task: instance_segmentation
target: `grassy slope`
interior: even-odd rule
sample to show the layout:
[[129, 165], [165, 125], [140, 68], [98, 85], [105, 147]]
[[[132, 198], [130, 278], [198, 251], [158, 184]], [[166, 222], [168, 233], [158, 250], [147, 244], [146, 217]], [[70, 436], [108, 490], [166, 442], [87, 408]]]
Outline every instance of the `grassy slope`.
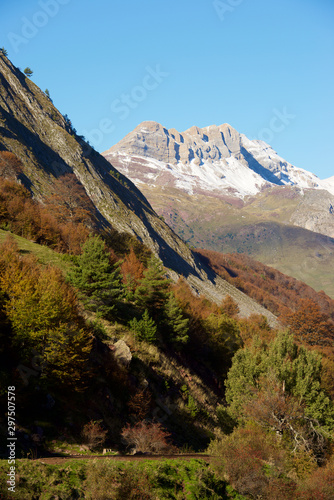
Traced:
[[[49, 248], [45, 246], [34, 243], [26, 239], [11, 233], [13, 237], [17, 243], [22, 254], [31, 254], [35, 256], [41, 264], [46, 265], [54, 265], [58, 267], [65, 272], [69, 269], [70, 265], [69, 261], [66, 258], [64, 254], [60, 254]], [[4, 242], [9, 232], [0, 229], [0, 243]]]
[[143, 192], [149, 199], [155, 210], [164, 217], [167, 223], [187, 242], [197, 248], [204, 248], [225, 253], [239, 252], [246, 253], [257, 260], [305, 282], [317, 291], [323, 290], [334, 299], [334, 282], [333, 278], [334, 260], [334, 239], [299, 227], [289, 225], [289, 220], [299, 201], [298, 197], [294, 189], [288, 188], [280, 192], [278, 196], [275, 190], [266, 191], [255, 199], [249, 198], [243, 206], [240, 202], [220, 199], [198, 195], [188, 195], [177, 190], [161, 190], [161, 188], [144, 188]]

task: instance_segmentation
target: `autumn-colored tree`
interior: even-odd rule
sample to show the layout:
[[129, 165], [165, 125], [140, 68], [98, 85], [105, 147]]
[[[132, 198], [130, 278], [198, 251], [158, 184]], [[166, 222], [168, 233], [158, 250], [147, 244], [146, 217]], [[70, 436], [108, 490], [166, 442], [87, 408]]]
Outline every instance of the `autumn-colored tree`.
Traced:
[[66, 390], [73, 390], [80, 392], [87, 388], [91, 373], [87, 368], [93, 340], [88, 331], [84, 328], [79, 328], [75, 325], [67, 324], [60, 324], [58, 327], [54, 328], [48, 338], [47, 344], [44, 350], [43, 357], [44, 366], [43, 373], [43, 377], [48, 379], [51, 383]]
[[132, 426], [128, 423], [122, 430], [121, 435], [125, 443], [129, 446], [134, 446], [137, 452], [150, 453], [166, 453], [172, 448], [168, 441], [170, 434], [166, 431], [165, 431], [160, 423], [148, 423], [143, 421]]
[[172, 288], [174, 294], [179, 303], [182, 310], [191, 317], [190, 323], [207, 318], [210, 314], [215, 313], [219, 313], [219, 309], [216, 305], [204, 298], [195, 295], [191, 290], [189, 286], [184, 279], [180, 278], [176, 284]]
[[36, 242], [40, 244], [49, 246], [57, 251], [65, 251], [66, 249], [64, 244], [62, 235], [62, 231], [55, 217], [50, 213], [44, 210], [40, 210], [39, 226], [36, 238]]
[[248, 345], [252, 342], [255, 337], [259, 337], [265, 341], [268, 342], [274, 339], [276, 331], [271, 328], [266, 317], [263, 315], [256, 314], [252, 314], [246, 318], [240, 318], [238, 322], [240, 334], [240, 336], [244, 344], [244, 345]]
[[227, 436], [219, 436], [210, 444], [209, 451], [212, 455], [212, 465], [218, 476], [228, 481], [238, 493], [251, 498], [262, 498], [268, 500], [285, 500], [293, 497], [296, 487], [296, 483], [287, 477], [288, 470], [285, 466], [288, 459], [288, 452], [282, 447], [278, 438], [272, 433], [267, 433], [260, 427], [249, 422], [244, 428], [238, 428], [231, 434]]
[[18, 252], [8, 254], [5, 248], [5, 264], [0, 277], [0, 285], [7, 298], [4, 309], [11, 322], [15, 336], [14, 339], [16, 344], [22, 346], [32, 346], [43, 351], [53, 330], [58, 327], [60, 323], [69, 323], [78, 321], [77, 307], [74, 293], [65, 282], [60, 270], [52, 267], [43, 268], [37, 264], [35, 259], [28, 257], [22, 259]]
[[144, 266], [137, 257], [132, 246], [129, 253], [124, 259], [121, 265], [122, 280], [125, 286], [126, 291], [128, 300], [134, 299], [134, 293], [140, 282], [143, 278], [144, 274]]
[[36, 233], [38, 226], [39, 213], [37, 204], [31, 199], [31, 195], [27, 189], [17, 182], [10, 179], [5, 179], [0, 185], [0, 221], [3, 226], [17, 234], [24, 237], [33, 238]]
[[297, 311], [286, 314], [284, 321], [295, 335], [297, 339], [305, 342], [311, 345], [332, 345], [334, 338], [334, 323], [324, 314], [320, 311], [320, 306], [311, 300], [303, 299], [300, 306]]
[[81, 222], [77, 223], [71, 221], [66, 224], [59, 225], [59, 228], [61, 236], [61, 243], [67, 252], [74, 255], [78, 255], [81, 254], [83, 245], [87, 240], [90, 234], [89, 230], [85, 224]]
[[138, 390], [130, 399], [127, 406], [129, 411], [130, 416], [137, 421], [143, 421], [147, 416], [149, 412], [151, 403], [151, 393], [146, 389]]
[[76, 223], [82, 222], [87, 224], [92, 222], [94, 215], [94, 207], [83, 186], [73, 173], [67, 173], [54, 180], [52, 187], [53, 189], [53, 194], [47, 197], [44, 201], [46, 210], [51, 212], [58, 222], [62, 223], [66, 223], [69, 221]]
[[0, 151], [0, 177], [9, 178], [16, 178], [23, 170], [23, 166], [21, 160], [13, 153], [6, 151]]
[[233, 318], [237, 317], [240, 310], [238, 305], [234, 299], [229, 295], [226, 295], [222, 301], [220, 307], [223, 313]]
[[92, 420], [84, 426], [81, 433], [89, 448], [91, 449], [95, 449], [103, 445], [106, 439], [107, 434], [107, 430], [103, 428], [101, 420], [97, 421]]

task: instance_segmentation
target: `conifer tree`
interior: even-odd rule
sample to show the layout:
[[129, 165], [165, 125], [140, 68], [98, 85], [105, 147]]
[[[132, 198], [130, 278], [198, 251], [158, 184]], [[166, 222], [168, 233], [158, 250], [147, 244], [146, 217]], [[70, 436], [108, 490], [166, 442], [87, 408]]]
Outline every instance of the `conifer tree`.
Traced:
[[110, 256], [102, 239], [98, 236], [90, 236], [83, 246], [83, 253], [76, 258], [74, 269], [68, 273], [68, 281], [79, 290], [78, 295], [88, 309], [97, 312], [101, 317], [112, 318], [115, 314], [115, 309], [118, 301], [122, 298], [123, 292], [118, 264], [113, 265], [110, 261]]
[[33, 71], [28, 67], [27, 66], [24, 70], [24, 74], [28, 77], [30, 78], [33, 74]]
[[255, 338], [251, 346], [240, 350], [235, 355], [226, 382], [226, 400], [229, 405], [229, 412], [235, 418], [243, 418], [241, 407], [254, 396], [254, 387], [266, 386], [270, 377], [275, 377], [284, 389], [284, 393], [298, 399], [305, 407], [305, 413], [308, 417], [316, 420], [321, 425], [329, 429], [334, 429], [334, 405], [321, 386], [321, 356], [317, 352], [306, 349], [302, 346], [298, 347], [294, 342], [292, 336], [286, 332], [280, 332], [274, 340], [267, 345]]
[[140, 284], [137, 288], [135, 294], [135, 298], [138, 305], [142, 310], [147, 309], [153, 317], [157, 317], [160, 309], [161, 309], [168, 296], [168, 292], [170, 281], [166, 278], [164, 269], [160, 260], [153, 255], [148, 262], [148, 268], [144, 271], [144, 275], [140, 282]]
[[135, 332], [138, 339], [145, 341], [152, 344], [156, 342], [157, 336], [157, 327], [153, 319], [149, 315], [147, 308], [143, 314], [140, 320], [133, 318], [129, 323], [130, 329]]
[[180, 347], [188, 342], [189, 336], [188, 337], [189, 327], [189, 319], [184, 317], [182, 310], [179, 305], [172, 291], [171, 293], [170, 291], [167, 302], [166, 301], [164, 311], [166, 319], [167, 341], [171, 342], [175, 347]]

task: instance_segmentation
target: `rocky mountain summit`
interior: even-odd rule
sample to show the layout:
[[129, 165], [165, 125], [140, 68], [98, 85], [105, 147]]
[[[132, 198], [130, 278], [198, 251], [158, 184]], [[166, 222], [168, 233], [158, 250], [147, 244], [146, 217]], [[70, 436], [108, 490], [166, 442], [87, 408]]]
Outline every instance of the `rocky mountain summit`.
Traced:
[[242, 198], [248, 195], [255, 195], [266, 187], [290, 185], [305, 188], [327, 189], [334, 194], [334, 189], [331, 182], [321, 181], [316, 175], [294, 166], [282, 158], [265, 142], [257, 140], [250, 140], [226, 123], [219, 126], [214, 125], [203, 128], [192, 127], [181, 133], [172, 128], [168, 130], [158, 123], [149, 121], [142, 123], [117, 144], [102, 154], [137, 184], [144, 183], [150, 185], [175, 187], [191, 194], [204, 194], [223, 197], [227, 194]]
[[156, 122], [143, 122], [117, 144], [103, 154], [117, 169], [133, 181], [145, 195], [153, 207], [182, 238], [193, 246], [224, 252], [248, 253], [253, 258], [304, 281], [317, 290], [324, 290], [334, 297], [333, 277], [330, 271], [334, 264], [334, 178], [322, 180], [312, 173], [294, 166], [282, 158], [264, 141], [250, 140], [227, 124], [202, 128], [192, 127], [181, 134], [174, 129], [168, 130]]

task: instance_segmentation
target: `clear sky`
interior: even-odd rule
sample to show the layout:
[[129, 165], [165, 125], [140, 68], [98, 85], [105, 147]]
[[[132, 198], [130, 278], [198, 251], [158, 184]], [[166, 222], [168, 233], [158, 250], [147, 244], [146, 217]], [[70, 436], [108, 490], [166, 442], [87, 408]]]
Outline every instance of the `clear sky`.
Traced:
[[334, 142], [334, 0], [93, 0], [6, 0], [0, 4], [0, 47], [5, 47], [12, 62], [23, 70], [28, 66], [34, 71], [32, 80], [44, 90], [48, 89], [55, 104], [63, 114], [68, 114], [79, 134], [83, 134], [101, 152], [112, 146], [144, 120], [153, 120], [180, 132], [194, 125], [202, 127], [214, 124], [228, 123], [251, 139], [264, 139], [286, 160], [323, 178], [334, 176], [333, 146]]

